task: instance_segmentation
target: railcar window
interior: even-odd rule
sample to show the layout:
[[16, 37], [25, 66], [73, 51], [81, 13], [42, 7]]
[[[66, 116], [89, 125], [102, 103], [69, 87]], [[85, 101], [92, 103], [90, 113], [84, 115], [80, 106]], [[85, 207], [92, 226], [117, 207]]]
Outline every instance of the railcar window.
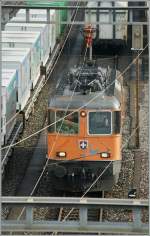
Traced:
[[116, 111], [114, 112], [113, 113], [113, 133], [117, 133], [116, 134], [120, 133], [121, 123], [121, 115], [120, 111]]
[[55, 111], [49, 110], [48, 111], [48, 125], [50, 125], [49, 127], [48, 126], [48, 130], [51, 134], [52, 133], [55, 131], [55, 125], [51, 125], [50, 124], [54, 123], [55, 121]]
[[76, 134], [78, 133], [79, 123], [78, 113], [76, 112], [72, 114], [69, 114], [73, 112], [71, 111], [67, 112], [67, 113], [64, 111], [57, 111], [56, 114], [56, 119], [57, 121], [62, 118], [66, 116], [68, 116], [63, 120], [61, 121], [56, 123], [56, 131], [61, 133], [68, 134]]
[[111, 134], [111, 112], [90, 112], [89, 115], [89, 134]]

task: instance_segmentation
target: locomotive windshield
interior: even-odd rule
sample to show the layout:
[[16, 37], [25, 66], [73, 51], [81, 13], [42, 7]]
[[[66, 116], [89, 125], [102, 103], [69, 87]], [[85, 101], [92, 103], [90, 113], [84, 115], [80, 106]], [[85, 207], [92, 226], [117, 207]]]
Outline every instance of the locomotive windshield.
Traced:
[[77, 134], [78, 132], [78, 113], [76, 112], [72, 114], [70, 114], [74, 111], [70, 111], [66, 113], [65, 111], [59, 110], [61, 111], [56, 111], [56, 119], [57, 121], [62, 118], [65, 117], [65, 119], [61, 121], [56, 123], [56, 132], [58, 132], [68, 134]]
[[111, 134], [111, 112], [89, 112], [89, 134]]
[[[58, 111], [49, 110], [49, 117], [48, 115], [49, 121], [48, 120], [49, 125], [49, 129], [48, 127], [49, 132], [53, 133], [54, 132], [58, 132], [64, 134], [77, 134], [79, 129], [79, 123], [78, 112], [76, 112], [70, 111], [66, 112], [63, 110], [56, 110]], [[49, 124], [56, 123], [54, 122], [58, 121], [57, 123], [53, 125], [51, 125]], [[59, 121], [57, 120], [59, 120], [61, 119], [63, 120]], [[65, 118], [63, 119], [61, 118]]]

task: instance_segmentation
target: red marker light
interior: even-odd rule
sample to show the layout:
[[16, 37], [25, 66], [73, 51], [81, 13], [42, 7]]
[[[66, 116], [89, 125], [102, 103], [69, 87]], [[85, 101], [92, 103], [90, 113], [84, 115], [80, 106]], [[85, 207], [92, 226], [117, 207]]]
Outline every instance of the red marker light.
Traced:
[[86, 117], [86, 112], [85, 111], [81, 111], [80, 114], [81, 117]]

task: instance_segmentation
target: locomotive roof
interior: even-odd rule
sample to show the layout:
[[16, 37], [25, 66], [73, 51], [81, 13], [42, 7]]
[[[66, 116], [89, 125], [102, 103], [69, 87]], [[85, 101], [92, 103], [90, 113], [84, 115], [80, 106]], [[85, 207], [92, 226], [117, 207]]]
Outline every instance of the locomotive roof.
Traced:
[[[68, 106], [69, 103], [69, 109], [77, 109], [81, 107], [83, 107], [87, 109], [118, 109], [120, 108], [120, 104], [116, 97], [112, 96], [105, 96], [101, 94], [99, 95], [95, 93], [94, 94], [86, 95], [78, 95], [73, 97], [71, 101], [71, 96], [55, 96], [50, 100], [49, 104], [49, 108], [54, 108], [59, 109], [57, 108], [66, 109]], [[88, 105], [85, 105], [86, 104]]]

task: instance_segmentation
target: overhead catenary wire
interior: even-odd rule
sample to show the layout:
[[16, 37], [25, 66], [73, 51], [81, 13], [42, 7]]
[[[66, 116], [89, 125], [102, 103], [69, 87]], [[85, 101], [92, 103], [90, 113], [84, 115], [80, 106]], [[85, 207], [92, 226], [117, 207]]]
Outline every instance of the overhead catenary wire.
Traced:
[[[64, 117], [60, 120], [62, 121], [66, 118]], [[101, 175], [104, 173], [102, 171]], [[110, 166], [106, 167], [109, 168], [109, 167]], [[104, 170], [105, 171], [108, 169]], [[57, 122], [59, 122], [58, 120]], [[69, 115], [70, 115], [70, 114], [69, 113]], [[67, 116], [66, 115], [66, 117], [67, 117]], [[101, 177], [102, 176], [100, 176], [100, 177]]]
[[[110, 161], [106, 167], [104, 169], [99, 175], [87, 189], [81, 197], [80, 200], [82, 200], [85, 196], [97, 182], [107, 170], [109, 167], [110, 169], [110, 167], [113, 162], [114, 161]], [[138, 128], [139, 127], [136, 127], [131, 134], [126, 142], [121, 149], [122, 152], [123, 149], [130, 140], [135, 133]], [[72, 208], [69, 212], [64, 218], [63, 221], [64, 221], [69, 217], [72, 212], [73, 212], [74, 208]]]
[[[102, 176], [111, 165], [113, 161], [110, 161], [109, 163], [96, 179], [85, 192], [81, 197], [81, 201], [85, 196], [90, 190], [97, 182]], [[30, 195], [31, 196], [32, 196], [41, 179], [41, 176], [43, 176], [43, 174], [45, 171], [47, 167], [47, 165], [45, 165], [39, 178], [38, 179], [38, 180], [35, 185]], [[123, 149], [130, 140], [133, 135], [135, 134], [136, 130], [139, 127], [136, 127], [131, 134], [126, 142], [121, 149], [122, 151]], [[75, 208], [72, 208], [67, 215], [63, 220], [64, 222], [67, 219], [74, 209]], [[17, 218], [17, 220], [19, 220], [24, 212], [25, 208], [26, 207], [24, 207], [21, 212]], [[65, 161], [60, 161], [59, 164], [60, 164], [64, 162], [68, 162], [71, 160], [63, 160]], [[80, 159], [83, 157], [80, 157], [78, 158], [71, 159], [74, 160]], [[59, 163], [53, 163], [52, 165], [58, 164]], [[90, 156], [92, 156], [91, 153]], [[120, 160], [117, 161], [120, 162]], [[132, 161], [134, 160], [129, 160]], [[123, 161], [126, 162], [128, 161]]]
[[[75, 90], [77, 85], [76, 85], [73, 91], [70, 99], [66, 108], [64, 119], [61, 120], [61, 125], [58, 131], [52, 146], [50, 153], [51, 154], [54, 148], [56, 143], [59, 136], [60, 131], [62, 127], [65, 117], [69, 108], [69, 106], [71, 102], [74, 95]], [[31, 195], [33, 194], [44, 173], [48, 164], [49, 160], [48, 158], [46, 162], [46, 163], [40, 176], [37, 181], [37, 182], [34, 187], [31, 193]], [[77, 7], [74, 17], [74, 20], [72, 21], [75, 21], [76, 15], [77, 17], [78, 9]], [[86, 56], [87, 50], [85, 50], [85, 53], [83, 63], [83, 67], [84, 65], [84, 64]], [[73, 26], [73, 23], [70, 28], [70, 30], [68, 36], [69, 38], [69, 35]], [[77, 5], [79, 6], [79, 2], [81, 1], [78, 1]], [[59, 52], [62, 53], [62, 52], [63, 51]], [[79, 74], [78, 78], [80, 76]], [[56, 66], [56, 61], [55, 64]], [[66, 41], [65, 42], [66, 44]], [[65, 44], [64, 45], [65, 47]], [[54, 67], [53, 68], [54, 70]]]
[[[20, 108], [20, 110], [16, 112], [14, 116], [13, 116], [6, 122], [6, 126], [18, 116], [22, 110]], [[114, 57], [110, 57], [106, 58], [108, 57], [104, 58], [100, 58], [97, 60], [103, 61], [107, 60], [111, 60], [115, 59], [115, 55]], [[48, 78], [42, 86], [42, 89], [44, 87], [49, 79], [50, 76], [50, 74]], [[29, 105], [31, 101], [29, 100], [26, 105], [27, 107], [28, 103]], [[51, 72], [50, 73], [51, 75]]]
[[[34, 193], [44, 173], [48, 165], [49, 159], [47, 159], [46, 164], [45, 164], [43, 169], [33, 189], [31, 193], [30, 194], [31, 197]], [[61, 120], [62, 122], [58, 132], [52, 147], [51, 152], [53, 151], [54, 147], [58, 137], [59, 137], [59, 133], [61, 129], [64, 119]], [[69, 102], [66, 110], [66, 115], [71, 101], [74, 95], [75, 90], [77, 85], [76, 85], [73, 91], [71, 98]], [[86, 56], [87, 50], [86, 48], [83, 62], [83, 66], [84, 64], [84, 63]], [[19, 214], [19, 219], [23, 213], [24, 209], [24, 207], [20, 215]], [[78, 158], [73, 159], [75, 160], [76, 159], [80, 159]], [[78, 78], [79, 80], [79, 76], [80, 76], [79, 74]], [[79, 158], [81, 159], [81, 157]]]
[[[57, 133], [56, 138], [55, 136], [55, 141], [53, 143], [50, 154], [52, 153], [54, 147], [59, 136], [59, 134], [61, 130], [62, 126], [64, 122], [65, 117], [67, 114], [68, 110], [73, 98], [75, 91], [77, 87], [77, 83], [76, 83], [72, 93], [68, 102], [68, 104], [65, 110], [65, 114], [61, 122], [61, 124]], [[81, 66], [80, 72], [77, 79], [76, 80], [77, 82], [81, 82], [79, 81], [80, 77], [80, 73], [81, 74], [85, 63], [87, 52], [88, 46], [86, 45], [85, 51], [83, 59], [83, 62]]]
[[[58, 120], [48, 125], [34, 133], [19, 141], [11, 145], [11, 147], [13, 147], [20, 143], [25, 141], [30, 138], [38, 134], [46, 129], [51, 126], [55, 125], [56, 123], [61, 121], [68, 117], [68, 116], [73, 114], [83, 108], [87, 105], [89, 104], [102, 94], [103, 93], [98, 93], [98, 95], [96, 95], [85, 104], [72, 112], [62, 118], [61, 118]], [[130, 67], [129, 66], [133, 63], [135, 62], [132, 62], [123, 72], [123, 73], [116, 78], [118, 78], [124, 74]], [[102, 92], [103, 92], [111, 86], [115, 81], [115, 79], [111, 84], [106, 87]], [[2, 150], [10, 147], [10, 145], [9, 145], [7, 146], [6, 146], [0, 149]], [[135, 58], [133, 61], [136, 60]]]
[[[14, 115], [6, 122], [6, 126], [19, 115], [22, 110], [21, 109], [14, 114], [16, 115]], [[100, 61], [111, 60], [115, 59], [116, 56], [111, 57], [99, 58]], [[52, 72], [51, 71], [48, 77], [42, 86], [42, 88], [46, 85], [49, 79]], [[29, 99], [26, 105], [27, 106], [31, 103], [30, 99]], [[34, 91], [35, 93], [32, 94], [34, 95], [36, 92], [36, 90]], [[58, 57], [60, 57], [59, 54]]]
[[[112, 162], [111, 161], [108, 165], [107, 167], [106, 165], [106, 167], [102, 173], [101, 174], [96, 180], [90, 187], [90, 189], [87, 190], [85, 194], [84, 193], [84, 197], [87, 192], [88, 191], [89, 191], [94, 184], [95, 184], [102, 175], [104, 173], [106, 173], [104, 172], [108, 169]], [[46, 167], [45, 165], [45, 168], [42, 170], [45, 171]], [[31, 192], [34, 192], [34, 188], [33, 191]], [[20, 216], [21, 218], [22, 213]], [[130, 136], [131, 137], [133, 134]], [[128, 140], [129, 142], [129, 139]], [[37, 184], [38, 184], [38, 183], [37, 182]], [[35, 187], [36, 189], [36, 186]], [[82, 197], [83, 197], [83, 196], [82, 195]], [[71, 213], [71, 212], [70, 211], [70, 213]], [[68, 218], [68, 215], [67, 216]], [[65, 218], [66, 220], [66, 217]]]
[[[46, 84], [49, 79], [50, 76], [55, 68], [56, 65], [63, 51], [65, 45], [68, 39], [73, 26], [73, 24], [71, 24], [70, 28], [67, 34], [67, 36], [66, 36], [61, 48], [61, 50], [60, 50], [55, 62], [51, 69], [48, 77], [45, 81], [41, 88], [42, 89]], [[9, 121], [7, 121], [6, 125], [8, 125], [12, 120], [16, 118], [16, 116], [22, 111], [21, 109], [12, 117], [11, 117]], [[74, 22], [77, 15], [78, 11], [79, 8], [78, 7], [75, 11], [75, 14], [73, 18], [73, 22]], [[29, 103], [30, 105], [30, 100], [29, 100], [26, 105], [26, 107]], [[80, 1], [78, 1], [76, 5], [79, 5], [80, 3]]]
[[[81, 200], [90, 190], [96, 183], [100, 178], [106, 171], [111, 165], [113, 161], [109, 162], [109, 163], [102, 172], [97, 178], [86, 191], [82, 197], [81, 196]], [[47, 166], [48, 160], [47, 161], [47, 162], [43, 169], [43, 170], [38, 180], [38, 181], [34, 187], [34, 189], [32, 191], [30, 196], [32, 196], [32, 195], [34, 192], [41, 178], [41, 177], [45, 171], [45, 170]], [[126, 143], [121, 149], [121, 151], [124, 147], [129, 141], [132, 136], [133, 136], [136, 131], [136, 129], [139, 127], [136, 127], [134, 131], [132, 133], [128, 139]], [[68, 216], [69, 218], [69, 216], [73, 210], [72, 208], [71, 210], [64, 219], [65, 221]], [[21, 213], [17, 219], [21, 219], [19, 218], [21, 217], [23, 213], [25, 208], [24, 207]], [[131, 161], [133, 161], [132, 159]]]
[[[44, 87], [49, 79], [50, 76], [54, 69], [56, 65], [57, 64], [54, 64], [50, 71], [50, 73], [44, 84], [42, 85], [42, 89]], [[115, 56], [111, 57], [108, 57], [102, 58], [100, 56], [98, 60], [102, 61], [115, 59], [117, 57]], [[18, 112], [7, 121], [6, 125], [8, 125], [12, 120], [16, 118], [16, 116], [22, 111], [21, 108]], [[55, 63], [57, 63], [60, 56], [62, 52], [65, 45], [63, 45], [61, 50], [60, 51], [56, 60], [57, 62]], [[26, 105], [26, 107], [29, 103], [30, 105], [30, 101], [28, 101]], [[68, 38], [66, 36], [66, 42]], [[125, 57], [129, 57], [127, 56], [122, 56]]]
[[[6, 126], [19, 115], [22, 110], [20, 108], [20, 110], [16, 112], [14, 116], [13, 116], [6, 122]], [[102, 61], [108, 60], [112, 60], [116, 58], [116, 56], [112, 56], [114, 57], [109, 57], [101, 58], [101, 57], [97, 59], [101, 62]], [[47, 81], [48, 81], [50, 76], [48, 78], [42, 87], [46, 85]], [[29, 105], [31, 101], [29, 100], [26, 105], [27, 107], [28, 103]], [[122, 57], [127, 57], [128, 59], [128, 56], [124, 56]], [[33, 96], [35, 94], [34, 92]], [[133, 104], [129, 105], [132, 106], [132, 105]], [[36, 90], [35, 91], [36, 93]]]
[[[110, 167], [109, 164], [105, 170], [104, 168], [104, 170], [99, 177], [100, 179], [103, 174], [104, 172], [105, 174], [106, 170]], [[93, 181], [93, 187], [95, 183]], [[62, 122], [64, 119], [63, 117], [63, 119]], [[110, 165], [111, 165], [111, 164], [110, 163]], [[98, 180], [97, 179], [97, 181], [98, 181]], [[92, 186], [91, 187], [92, 189]], [[85, 192], [85, 194], [86, 194], [86, 193]], [[82, 197], [83, 199], [83, 196]]]
[[[15, 119], [18, 114], [19, 114], [21, 110], [20, 110], [12, 117], [11, 117], [9, 121], [7, 121], [6, 125], [7, 125], [14, 119]], [[105, 60], [108, 59], [106, 60], [110, 59], [114, 59], [116, 56], [113, 57], [99, 58], [99, 60]], [[54, 65], [51, 70], [50, 74], [51, 74], [55, 66], [56, 65]], [[47, 83], [47, 80], [49, 80], [49, 77], [43, 85], [42, 87], [46, 85], [45, 84]], [[57, 59], [56, 58], [57, 62], [61, 53], [61, 50], [60, 52]], [[27, 105], [31, 102], [29, 101], [28, 101]], [[66, 38], [67, 41], [68, 37], [68, 35]], [[62, 45], [62, 49], [63, 51], [63, 47]], [[126, 57], [125, 55], [124, 57]]]
[[[18, 116], [22, 110], [20, 108], [19, 111], [16, 112], [15, 115], [14, 115], [6, 122], [6, 126]], [[115, 56], [111, 57], [106, 58], [108, 57], [102, 58], [97, 59], [100, 61], [111, 60], [115, 59]], [[48, 81], [51, 74], [51, 71], [50, 73], [44, 84], [43, 83], [42, 88], [45, 86]], [[26, 105], [27, 106], [31, 103], [30, 98]], [[35, 93], [33, 93], [33, 97], [34, 95]], [[34, 91], [36, 92], [36, 90]]]
[[[57, 162], [51, 163], [47, 165], [49, 167], [55, 165], [59, 165], [70, 162], [78, 160], [83, 159], [83, 157], [79, 156], [81, 157], [74, 157], [68, 160], [59, 160], [59, 162]], [[119, 165], [119, 162], [124, 163], [130, 162], [134, 160], [131, 158], [130, 160], [130, 158], [127, 160], [116, 160]], [[94, 154], [85, 155], [84, 158], [88, 157], [91, 157], [100, 153], [96, 153]], [[36, 167], [36, 165], [32, 165], [32, 169], [35, 169]], [[143, 159], [148, 157], [142, 157]], [[148, 150], [144, 152], [147, 152], [148, 155]], [[135, 160], [138, 161], [140, 160]]]
[[[68, 117], [70, 115], [71, 115], [80, 110], [91, 103], [93, 101], [101, 95], [110, 87], [115, 83], [116, 79], [118, 79], [125, 74], [132, 65], [133, 64], [134, 64], [138, 57], [143, 53], [146, 48], [147, 48], [148, 44], [147, 44], [143, 50], [137, 55], [135, 59], [133, 59], [131, 63], [125, 68], [123, 72], [118, 75], [117, 78], [114, 79], [111, 84], [110, 84], [101, 92], [100, 92], [97, 94], [91, 99], [86, 103], [77, 109], [76, 109], [67, 115], [62, 118], [61, 118], [58, 120], [48, 125], [34, 133], [13, 144], [12, 143], [11, 147], [13, 147], [17, 145], [22, 142], [23, 142], [32, 137], [38, 134], [48, 128], [48, 127], [52, 126]], [[1, 148], [1, 150], [5, 149], [10, 147], [10, 146], [10, 145], [6, 146], [5, 146]]]
[[[110, 161], [109, 163], [100, 174], [89, 187], [84, 193], [81, 197], [80, 200], [82, 200], [85, 196], [97, 182], [107, 170], [111, 165], [113, 162], [114, 161]], [[64, 218], [62, 221], [63, 221], [63, 222], [67, 220], [67, 219], [73, 211], [74, 209], [73, 207], [69, 212]], [[134, 135], [136, 131], [139, 127], [140, 126], [136, 127], [128, 139], [128, 143], [130, 139], [133, 135]], [[135, 62], [139, 56], [138, 54], [137, 58], [136, 58], [132, 61]], [[121, 148], [122, 151], [123, 149], [126, 144]], [[129, 66], [126, 68], [127, 69]], [[146, 46], [147, 48], [147, 45]]]
[[[89, 187], [84, 193], [81, 197], [80, 200], [81, 202], [82, 200], [85, 196], [97, 182], [107, 170], [111, 165], [113, 162], [114, 161], [110, 161], [109, 163], [100, 174], [93, 182]], [[123, 146], [121, 149], [122, 151], [123, 149], [127, 143], [128, 143], [131, 138], [135, 133], [138, 127], [136, 127], [130, 136], [127, 141]], [[76, 208], [72, 208], [64, 218], [62, 221], [63, 222], [67, 220], [67, 219], [74, 210]], [[53, 232], [53, 236], [54, 234], [56, 232]], [[132, 161], [134, 160], [129, 160]], [[124, 162], [126, 162], [125, 160]]]
[[[81, 157], [75, 157], [68, 160], [59, 160], [59, 162], [55, 162], [55, 163], [48, 164], [48, 166], [56, 165], [60, 165], [64, 163], [66, 163], [72, 161], [78, 160], [83, 158], [83, 157], [79, 156]], [[131, 137], [135, 134], [136, 131], [138, 127], [136, 127], [131, 134], [131, 136], [130, 135], [129, 140], [126, 141], [126, 142], [121, 149], [121, 151], [123, 151], [125, 147], [128, 143]], [[127, 160], [123, 160], [125, 161], [119, 160], [117, 160], [117, 162], [121, 162], [125, 163], [126, 162], [133, 161], [133, 159], [129, 159]], [[96, 153], [94, 154], [89, 154], [84, 156], [84, 158], [86, 157], [91, 157], [97, 154], [98, 154], [100, 153]], [[33, 166], [33, 168], [35, 167], [37, 166]]]
[[[66, 116], [61, 119], [60, 120], [63, 121], [65, 117], [68, 117]], [[59, 120], [57, 121], [58, 123], [59, 121]], [[73, 111], [73, 113], [74, 113], [74, 112]], [[69, 113], [69, 115], [70, 115], [70, 114]]]
[[[68, 39], [72, 29], [73, 25], [72, 23], [70, 27], [70, 28], [64, 41], [60, 51], [54, 64], [51, 69], [48, 77], [45, 81], [44, 84], [43, 84], [41, 89], [47, 84], [47, 80], [48, 81], [50, 76], [55, 68], [56, 65], [63, 51], [65, 45]], [[11, 117], [9, 121], [7, 121], [6, 125], [8, 125], [12, 120], [16, 118], [16, 116], [22, 111], [20, 110], [12, 117]], [[74, 18], [73, 21], [74, 22], [78, 12], [78, 7], [75, 11], [75, 14], [73, 18]], [[77, 5], [81, 4], [80, 3], [80, 1], [78, 1]], [[27, 106], [30, 102], [29, 100], [27, 103]], [[5, 149], [6, 145], [5, 147], [2, 149]], [[10, 145], [9, 146], [10, 148]]]
[[[31, 193], [30, 192], [30, 196], [32, 196], [40, 181], [47, 167], [49, 160], [50, 159], [47, 159], [46, 164], [45, 164], [43, 169], [34, 187]], [[86, 57], [87, 50], [86, 48], [85, 53], [83, 64], [84, 66], [84, 62]], [[19, 216], [19, 218], [20, 218], [24, 211], [24, 208], [23, 208]], [[74, 94], [76, 87], [75, 88], [72, 94], [71, 99], [71, 101]], [[51, 153], [53, 149], [55, 144], [56, 140], [55, 141], [52, 147], [51, 151]], [[68, 111], [69, 105], [70, 103], [68, 103], [67, 109]], [[57, 138], [59, 134], [60, 133], [58, 133], [56, 137], [56, 138], [57, 140]], [[75, 18], [77, 14], [77, 9], [76, 11]], [[63, 119], [61, 125], [62, 127], [63, 121]], [[61, 51], [59, 55], [60, 57], [60, 55], [62, 51]], [[56, 63], [56, 61], [54, 65], [55, 67]], [[61, 127], [60, 127], [59, 131], [60, 131]], [[69, 34], [71, 31], [70, 29]], [[45, 85], [47, 82], [46, 80]], [[67, 111], [66, 112], [67, 115]], [[52, 74], [52, 71], [51, 72]]]
[[[68, 34], [65, 40], [58, 56], [56, 60], [50, 73], [51, 74], [55, 67], [59, 58], [60, 57], [64, 47], [66, 43], [72, 29], [73, 25], [72, 23], [71, 26], [69, 30]], [[30, 196], [32, 196], [41, 179], [47, 167], [49, 160], [48, 158], [46, 162], [46, 163], [36, 183], [31, 193], [30, 192]], [[75, 12], [74, 18], [73, 21], [74, 22], [78, 12], [78, 8], [80, 4], [80, 1], [78, 1], [76, 5], [78, 6]], [[20, 216], [19, 214], [19, 219], [23, 213], [25, 208], [22, 209], [24, 210], [22, 210]], [[46, 81], [44, 85], [43, 86], [48, 82]], [[62, 121], [64, 120], [62, 119], [61, 119]], [[86, 56], [86, 51], [85, 54]]]
[[[74, 87], [73, 91], [68, 102], [68, 104], [65, 110], [65, 113], [63, 119], [61, 120], [61, 124], [58, 131], [54, 141], [52, 145], [52, 147], [49, 155], [51, 156], [51, 154], [59, 137], [61, 136], [59, 135], [63, 124], [68, 111], [70, 105], [72, 101], [73, 97], [75, 93], [75, 91], [77, 87], [77, 83], [76, 83]], [[77, 82], [81, 82], [80, 81], [80, 76], [81, 74], [85, 63], [87, 52], [88, 47], [86, 46], [84, 55], [83, 62], [81, 66], [81, 67], [77, 80], [76, 78]], [[67, 114], [69, 115], [72, 113]], [[108, 147], [107, 148], [108, 150]]]
[[[64, 124], [65, 117], [67, 114], [68, 110], [73, 98], [77, 85], [77, 82], [72, 93], [68, 102], [68, 104], [65, 110], [65, 113], [63, 119], [61, 120], [61, 124], [58, 131], [54, 141], [51, 149], [50, 154], [50, 156], [54, 148], [60, 133], [60, 132], [62, 128], [63, 122]], [[84, 64], [86, 57], [87, 52], [87, 48], [86, 48], [84, 56], [83, 64], [80, 72], [78, 76], [77, 81], [79, 81], [80, 75], [81, 72], [84, 65]], [[70, 116], [70, 113], [69, 114]]]
[[[75, 157], [68, 160], [59, 160], [59, 162], [55, 162], [55, 163], [48, 164], [48, 166], [56, 165], [60, 165], [64, 163], [66, 163], [72, 161], [78, 160], [83, 158], [83, 157], [79, 156], [81, 157]], [[117, 162], [122, 162], [123, 163], [133, 161], [133, 159], [130, 159], [126, 160], [122, 161], [124, 160], [117, 160]], [[130, 137], [129, 138], [129, 139], [134, 135], [136, 131], [139, 127], [136, 127], [133, 131]], [[84, 156], [84, 158], [86, 157], [91, 157], [97, 154], [98, 154], [100, 153], [96, 153], [94, 154], [89, 154]], [[126, 141], [126, 142], [121, 149], [121, 151], [123, 151], [125, 147], [128, 143], [130, 141]], [[148, 149], [144, 151], [148, 153], [148, 150]], [[34, 164], [33, 168], [37, 167], [35, 165]]]
[[[66, 37], [61, 49], [57, 58], [50, 72], [49, 77], [50, 75], [54, 69], [58, 61], [59, 57], [60, 57], [64, 47], [66, 43], [72, 29], [73, 25], [74, 24], [72, 24], [67, 35], [67, 37]], [[46, 163], [36, 183], [31, 193], [30, 192], [30, 196], [32, 196], [41, 179], [41, 176], [42, 178], [44, 171], [45, 173], [45, 169], [47, 168], [47, 166], [49, 159], [47, 159]], [[23, 208], [20, 214], [17, 219], [21, 219], [19, 218], [21, 217], [23, 213], [25, 208]], [[74, 20], [73, 21], [75, 20], [78, 10], [78, 8], [77, 8], [74, 16]], [[48, 78], [43, 85], [42, 87], [44, 87], [48, 80]], [[78, 1], [77, 5], [81, 4], [80, 3], [80, 1]], [[86, 57], [86, 53], [85, 51], [85, 55]], [[18, 114], [20, 112], [19, 110]], [[69, 105], [68, 106], [69, 108]], [[10, 148], [10, 145], [9, 146]]]

